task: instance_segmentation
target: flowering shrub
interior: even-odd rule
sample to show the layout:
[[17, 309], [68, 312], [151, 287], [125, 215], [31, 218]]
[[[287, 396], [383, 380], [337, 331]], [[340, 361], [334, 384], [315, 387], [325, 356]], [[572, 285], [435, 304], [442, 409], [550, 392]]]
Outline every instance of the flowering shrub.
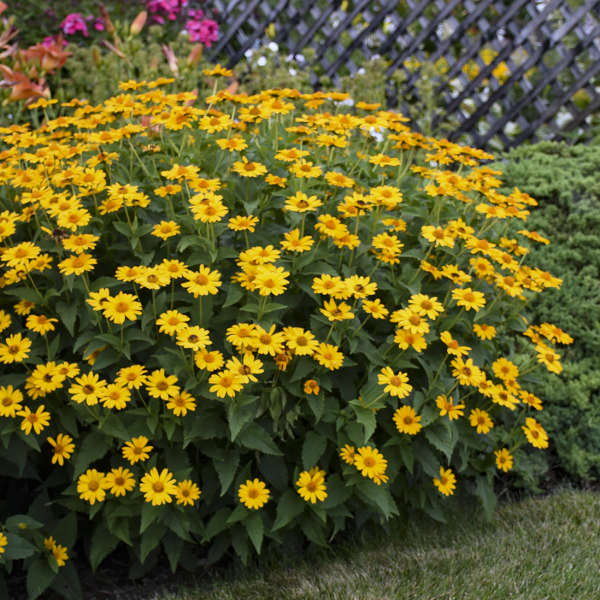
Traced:
[[[323, 546], [355, 520], [389, 519], [402, 507], [417, 508], [443, 520], [449, 496], [478, 496], [489, 513], [494, 507], [493, 478], [527, 469], [525, 445], [546, 448], [548, 437], [534, 415], [543, 408], [532, 377], [540, 363], [557, 374], [562, 369], [555, 343], [569, 343], [569, 336], [551, 323], [527, 324], [523, 308], [533, 295], [561, 281], [526, 262], [529, 245], [548, 241], [523, 226], [534, 200], [516, 189], [508, 195], [499, 194], [497, 172], [478, 164], [487, 153], [410, 132], [402, 116], [359, 101], [348, 113], [345, 94], [269, 90], [251, 97], [219, 91], [198, 108], [191, 93], [166, 94], [160, 82], [124, 82], [120, 94], [95, 107], [75, 99], [65, 104], [73, 113], [46, 121], [37, 131], [21, 125], [2, 128], [2, 164], [0, 362], [0, 482], [9, 492], [0, 505], [2, 565], [24, 558], [32, 598], [49, 585], [66, 594], [75, 584], [71, 556], [85, 554], [95, 569], [119, 544], [128, 549], [133, 564], [155, 565], [164, 550], [171, 566], [194, 563], [199, 553], [214, 562], [231, 549], [245, 561], [268, 540], [278, 544], [299, 536]], [[510, 334], [518, 362], [496, 345], [497, 333]], [[519, 239], [506, 238], [507, 225], [519, 221]], [[230, 75], [218, 66], [206, 76]]]

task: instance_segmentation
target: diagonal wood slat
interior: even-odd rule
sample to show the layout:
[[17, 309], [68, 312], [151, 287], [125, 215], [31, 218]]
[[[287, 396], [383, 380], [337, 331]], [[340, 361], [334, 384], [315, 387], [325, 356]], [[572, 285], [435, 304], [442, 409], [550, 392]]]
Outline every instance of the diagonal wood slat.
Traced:
[[[435, 121], [450, 120], [459, 124], [449, 137], [489, 149], [507, 148], [522, 142], [548, 136], [559, 138], [570, 131], [583, 130], [600, 107], [600, 0], [586, 0], [576, 3], [563, 0], [265, 0], [214, 0], [213, 4], [219, 16], [221, 31], [219, 40], [206, 54], [231, 66], [242, 60], [246, 51], [268, 43], [267, 30], [272, 24], [281, 53], [296, 55], [308, 46], [315, 49], [313, 66], [336, 82], [341, 75], [354, 74], [358, 68], [356, 57], [359, 52], [367, 62], [377, 55], [388, 59], [388, 77], [398, 68], [406, 72], [404, 87], [389, 98], [390, 104], [406, 111], [405, 98], [419, 98], [420, 69], [409, 67], [406, 60], [433, 61], [444, 58], [448, 66], [445, 76], [435, 84], [441, 112]], [[587, 104], [573, 101], [576, 94], [586, 94]], [[318, 87], [318, 76], [313, 74], [311, 81]]]

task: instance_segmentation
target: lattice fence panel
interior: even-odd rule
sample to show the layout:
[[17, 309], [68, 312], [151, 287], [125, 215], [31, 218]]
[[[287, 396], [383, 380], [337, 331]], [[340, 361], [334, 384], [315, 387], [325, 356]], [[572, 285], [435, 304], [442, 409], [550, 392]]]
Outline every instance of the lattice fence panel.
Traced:
[[556, 138], [585, 127], [600, 106], [600, 0], [581, 0], [577, 2], [562, 0], [401, 0], [393, 1], [371, 0], [231, 0], [227, 2], [217, 0], [213, 3], [220, 13], [221, 37], [212, 50], [212, 57], [228, 59], [229, 67], [243, 60], [245, 52], [268, 42], [266, 29], [273, 25], [277, 41], [283, 53], [295, 55], [308, 46], [315, 49], [314, 67], [335, 81], [342, 75], [356, 73], [358, 55], [368, 59], [381, 55], [389, 61], [388, 75], [398, 69], [405, 69], [407, 80], [400, 93], [390, 99], [391, 106], [403, 107], [403, 97], [418, 96], [419, 69], [409, 68], [408, 63], [446, 60], [449, 69], [435, 93], [440, 97], [445, 119], [450, 117], [459, 124], [448, 137], [454, 140], [462, 139], [482, 148], [510, 147], [527, 140]]

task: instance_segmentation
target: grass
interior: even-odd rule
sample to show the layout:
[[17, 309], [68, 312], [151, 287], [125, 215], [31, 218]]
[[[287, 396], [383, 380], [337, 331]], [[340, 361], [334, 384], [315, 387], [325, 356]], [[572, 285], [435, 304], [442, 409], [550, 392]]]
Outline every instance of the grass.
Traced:
[[393, 526], [389, 534], [372, 535], [366, 540], [351, 540], [336, 546], [331, 552], [302, 558], [272, 555], [262, 560], [260, 566], [246, 569], [233, 568], [197, 578], [175, 593], [157, 592], [151, 600], [264, 600], [268, 599], [369, 600], [399, 599], [432, 600], [596, 600], [600, 597], [600, 577], [597, 572], [600, 553], [600, 493], [563, 489], [550, 496], [503, 504], [488, 524], [478, 515], [464, 514], [446, 525], [421, 520]]

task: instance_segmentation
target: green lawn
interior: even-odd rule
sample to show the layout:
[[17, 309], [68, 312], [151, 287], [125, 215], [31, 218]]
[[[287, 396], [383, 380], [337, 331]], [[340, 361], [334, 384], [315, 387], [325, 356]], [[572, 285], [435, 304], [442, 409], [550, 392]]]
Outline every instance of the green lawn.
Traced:
[[318, 600], [333, 599], [381, 600], [386, 599], [443, 600], [600, 600], [600, 493], [562, 490], [550, 496], [506, 504], [500, 507], [491, 523], [485, 523], [480, 516], [466, 514], [445, 525], [425, 521], [394, 525], [389, 536], [372, 537], [365, 541], [349, 542], [336, 546], [332, 552], [306, 558], [274, 556], [262, 561], [260, 568], [221, 571], [195, 580], [175, 594], [157, 592], [152, 600], [248, 600], [313, 598]]

